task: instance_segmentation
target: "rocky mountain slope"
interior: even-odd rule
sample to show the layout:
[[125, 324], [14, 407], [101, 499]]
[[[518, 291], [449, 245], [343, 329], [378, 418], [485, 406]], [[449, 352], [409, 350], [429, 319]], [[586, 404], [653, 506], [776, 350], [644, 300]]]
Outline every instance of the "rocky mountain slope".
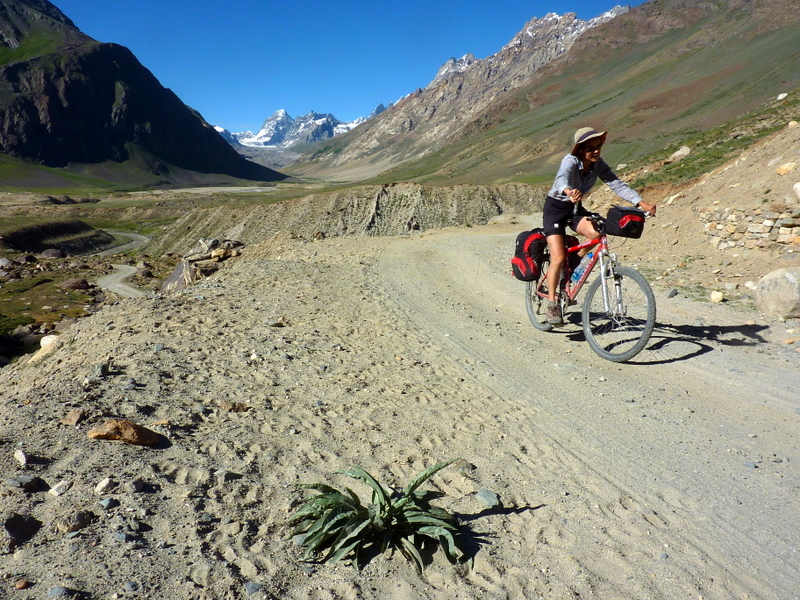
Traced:
[[3, 0], [0, 4], [0, 29], [4, 38], [0, 53], [0, 151], [12, 156], [36, 161], [47, 166], [63, 167], [71, 163], [125, 162], [133, 158], [141, 158], [148, 169], [168, 180], [171, 167], [204, 173], [213, 173], [254, 180], [274, 180], [284, 178], [279, 173], [247, 161], [238, 155], [200, 115], [188, 107], [173, 93], [167, 89], [123, 46], [97, 42], [84, 35], [56, 8], [45, 0]]
[[[800, 55], [785, 50], [800, 42], [800, 20], [790, 0], [770, 0], [687, 3], [676, 0], [653, 0], [589, 28], [569, 15], [532, 22], [501, 51], [481, 62], [468, 57], [445, 65], [430, 87], [418, 91], [370, 123], [307, 154], [292, 171], [358, 180], [382, 174], [382, 180], [406, 180], [463, 183], [536, 180], [548, 173], [568, 145], [572, 131], [588, 123], [613, 130], [615, 141], [608, 158], [621, 163], [676, 143], [693, 132], [719, 124], [799, 85]], [[573, 39], [569, 48], [562, 47], [561, 39]]]
[[27, 39], [37, 36], [47, 41], [52, 41], [59, 37], [65, 40], [72, 40], [78, 43], [84, 42], [88, 38], [79, 32], [73, 22], [54, 5], [45, 1], [18, 2], [4, 0], [0, 5], [0, 36], [4, 53], [11, 51], [18, 51], [23, 48]]
[[443, 65], [431, 83], [423, 90], [418, 90], [402, 100], [370, 124], [359, 129], [358, 135], [349, 137], [343, 151], [327, 161], [332, 166], [350, 164], [368, 155], [373, 161], [389, 155], [395, 161], [432, 153], [457, 131], [462, 128], [501, 94], [520, 85], [545, 64], [566, 53], [582, 33], [625, 12], [626, 8], [620, 7], [588, 22], [581, 20], [573, 13], [563, 15], [549, 14], [541, 19], [532, 19], [501, 51], [481, 61], [468, 56], [458, 60], [452, 59]]

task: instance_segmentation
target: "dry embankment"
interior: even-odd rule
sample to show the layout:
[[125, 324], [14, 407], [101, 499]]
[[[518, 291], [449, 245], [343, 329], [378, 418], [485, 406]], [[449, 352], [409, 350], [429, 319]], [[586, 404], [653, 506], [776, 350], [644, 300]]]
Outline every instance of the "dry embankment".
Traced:
[[547, 191], [539, 187], [520, 184], [507, 184], [495, 186], [470, 186], [435, 187], [402, 183], [380, 186], [365, 186], [308, 196], [292, 200], [255, 206], [230, 206], [189, 211], [146, 249], [151, 255], [172, 252], [182, 254], [191, 249], [202, 236], [237, 240], [249, 244], [258, 243], [280, 232], [287, 231], [307, 238], [359, 236], [396, 235], [418, 230], [428, 230], [457, 225], [484, 225], [490, 218], [505, 213], [529, 213], [540, 209]]
[[3, 232], [2, 239], [0, 246], [33, 253], [38, 253], [48, 249], [58, 249], [68, 254], [82, 254], [97, 248], [105, 247], [112, 243], [114, 239], [111, 235], [104, 231], [93, 228], [84, 222], [77, 219], [57, 220], [16, 228]]

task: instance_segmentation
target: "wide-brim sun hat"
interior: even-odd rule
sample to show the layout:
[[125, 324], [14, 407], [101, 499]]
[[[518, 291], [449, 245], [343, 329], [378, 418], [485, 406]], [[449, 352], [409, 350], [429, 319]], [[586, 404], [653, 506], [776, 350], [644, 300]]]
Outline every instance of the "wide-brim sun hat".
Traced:
[[591, 127], [584, 127], [577, 130], [574, 135], [574, 145], [572, 150], [572, 154], [576, 154], [579, 145], [589, 140], [597, 138], [601, 138], [601, 143], [604, 143], [607, 135], [607, 131], [598, 131]]

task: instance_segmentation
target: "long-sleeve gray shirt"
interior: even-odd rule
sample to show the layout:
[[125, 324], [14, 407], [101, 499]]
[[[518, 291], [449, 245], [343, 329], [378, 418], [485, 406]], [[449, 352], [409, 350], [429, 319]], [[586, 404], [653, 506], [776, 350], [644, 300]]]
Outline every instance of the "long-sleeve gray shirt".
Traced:
[[617, 177], [602, 158], [592, 165], [586, 174], [581, 173], [582, 165], [580, 159], [569, 153], [563, 158], [554, 182], [553, 186], [548, 195], [556, 200], [570, 201], [564, 192], [565, 188], [578, 189], [585, 195], [592, 189], [598, 178], [605, 182], [616, 195], [634, 205], [636, 205], [643, 200], [640, 195]]

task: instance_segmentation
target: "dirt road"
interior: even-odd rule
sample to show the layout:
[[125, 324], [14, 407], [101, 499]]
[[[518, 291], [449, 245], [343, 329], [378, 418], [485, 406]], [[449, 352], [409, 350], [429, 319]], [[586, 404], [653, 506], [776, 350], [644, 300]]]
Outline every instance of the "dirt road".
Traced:
[[101, 288], [112, 292], [124, 298], [137, 298], [145, 296], [146, 292], [123, 281], [138, 272], [136, 267], [128, 265], [115, 264], [111, 266], [115, 269], [112, 274], [99, 278], [96, 283]]
[[[124, 298], [137, 298], [145, 296], [146, 292], [132, 285], [128, 284], [123, 281], [137, 273], [137, 268], [131, 265], [113, 264], [114, 273], [97, 279], [96, 284], [103, 289], [110, 291]], [[122, 237], [130, 238], [129, 242], [101, 252], [95, 253], [100, 256], [109, 256], [140, 248], [150, 241], [150, 237], [130, 232], [109, 231], [109, 233]]]
[[[658, 538], [663, 545], [664, 564], [698, 578], [700, 565], [740, 579], [743, 592], [752, 584], [753, 597], [795, 598], [800, 591], [800, 528], [794, 523], [800, 514], [800, 481], [797, 468], [800, 415], [800, 361], [796, 351], [764, 343], [770, 333], [764, 325], [745, 325], [751, 317], [724, 308], [666, 297], [665, 289], [657, 291], [658, 326], [650, 347], [631, 364], [615, 366], [596, 357], [583, 340], [579, 320], [555, 333], [540, 334], [527, 323], [521, 283], [509, 279], [499, 266], [508, 260], [509, 234], [486, 229], [440, 232], [401, 244], [382, 255], [379, 267], [392, 294], [407, 311], [408, 319], [426, 332], [470, 373], [505, 401], [516, 430], [495, 447], [513, 463], [522, 463], [535, 447], [555, 448], [576, 461], [576, 485], [581, 496], [597, 494], [598, 503], [615, 513], [636, 512], [641, 536]], [[633, 532], [608, 530], [606, 544], [618, 545]], [[601, 550], [598, 561], [608, 558]]]
[[[51, 487], [65, 479], [73, 486], [64, 494], [12, 491], [3, 497], [4, 511], [34, 518], [43, 526], [0, 563], [2, 586], [21, 578], [38, 583], [14, 597], [39, 598], [52, 586], [63, 586], [96, 598], [138, 589], [143, 598], [313, 598], [425, 600], [576, 598], [685, 600], [689, 598], [783, 600], [799, 597], [800, 440], [800, 354], [783, 341], [796, 326], [726, 306], [694, 302], [657, 288], [658, 328], [650, 346], [633, 364], [615, 365], [592, 354], [577, 322], [545, 335], [528, 324], [520, 283], [509, 276], [509, 258], [520, 222], [385, 238], [346, 238], [309, 242], [286, 234], [249, 248], [212, 277], [174, 296], [123, 300], [76, 324], [48, 358], [33, 364], [14, 364], [0, 371], [0, 472], [34, 474]], [[455, 567], [433, 552], [422, 579], [400, 555], [374, 557], [361, 572], [346, 565], [304, 565], [285, 521], [301, 495], [295, 484], [321, 482], [365, 491], [336, 471], [357, 463], [389, 485], [402, 487], [423, 469], [450, 457], [465, 461], [438, 474], [430, 484], [446, 494], [441, 505], [457, 515], [474, 540], [474, 568]], [[153, 450], [86, 438], [88, 430], [112, 415], [152, 427], [169, 441]], [[70, 529], [78, 510], [94, 515], [80, 530]], [[84, 415], [74, 426], [60, 423], [70, 408]], [[481, 499], [487, 490], [497, 494], [502, 505], [491, 508]], [[107, 476], [118, 484], [100, 495], [93, 490]], [[13, 456], [17, 449], [34, 458], [23, 468]], [[98, 508], [103, 495], [119, 504]]]
[[151, 239], [150, 237], [139, 234], [133, 232], [108, 230], [107, 233], [124, 238], [129, 238], [130, 241], [121, 245], [115, 246], [109, 249], [96, 253], [96, 255], [103, 256], [109, 256], [140, 248], [147, 244]]

